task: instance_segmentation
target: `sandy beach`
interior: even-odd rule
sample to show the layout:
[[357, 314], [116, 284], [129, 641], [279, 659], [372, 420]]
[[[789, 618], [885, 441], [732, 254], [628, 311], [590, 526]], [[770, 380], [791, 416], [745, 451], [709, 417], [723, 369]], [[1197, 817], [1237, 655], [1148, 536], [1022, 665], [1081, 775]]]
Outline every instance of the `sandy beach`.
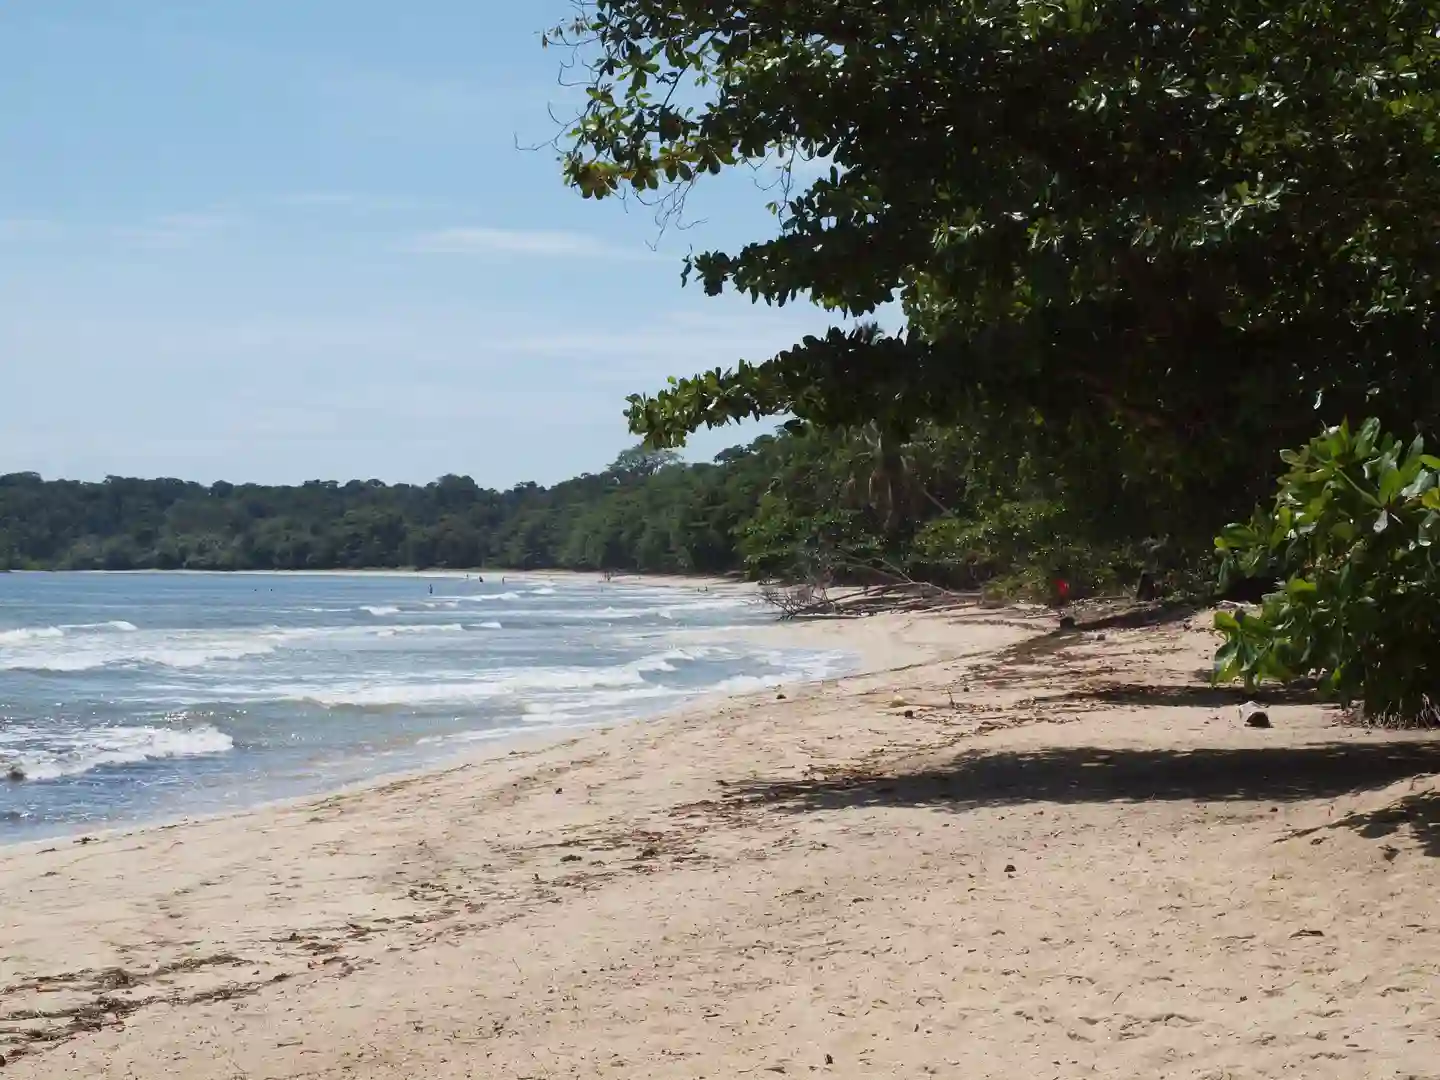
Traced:
[[451, 767], [239, 816], [0, 849], [0, 1046], [6, 1079], [83, 1077], [285, 1078], [842, 1077], [1440, 1077], [1440, 920], [1440, 739], [1357, 731], [1302, 697], [1271, 695], [1271, 729], [1246, 728], [1237, 718], [1238, 694], [1204, 684], [1213, 643], [1207, 619], [1053, 636], [1053, 618], [1018, 611], [970, 610], [826, 622], [776, 630], [867, 656], [868, 674], [704, 705], [681, 714], [498, 751]]

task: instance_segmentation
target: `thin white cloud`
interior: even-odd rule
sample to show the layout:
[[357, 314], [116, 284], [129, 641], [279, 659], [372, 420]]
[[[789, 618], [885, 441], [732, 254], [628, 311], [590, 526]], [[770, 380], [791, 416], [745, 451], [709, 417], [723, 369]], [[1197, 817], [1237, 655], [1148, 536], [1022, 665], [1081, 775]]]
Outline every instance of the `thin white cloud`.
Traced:
[[543, 257], [599, 258], [655, 258], [655, 254], [647, 249], [618, 248], [587, 234], [562, 231], [540, 230], [518, 230], [483, 227], [453, 227], [422, 233], [405, 246], [410, 253], [471, 256], [512, 255]]
[[439, 205], [436, 201], [418, 197], [343, 191], [314, 191], [293, 193], [277, 196], [273, 201], [278, 204], [289, 207], [359, 213], [382, 212], [403, 212], [427, 209]]
[[23, 240], [48, 238], [57, 232], [59, 227], [55, 222], [43, 219], [25, 218], [0, 218], [0, 240]]
[[175, 250], [191, 248], [229, 228], [233, 222], [229, 217], [217, 214], [190, 213], [165, 215], [137, 225], [116, 226], [110, 231], [117, 239], [145, 248]]
[[321, 93], [335, 102], [374, 122], [426, 119], [434, 119], [448, 122], [473, 120], [495, 114], [505, 95], [495, 89], [462, 79], [420, 78], [393, 72], [354, 69], [333, 72], [320, 80], [318, 87]]
[[50, 244], [68, 244], [93, 242], [118, 243], [123, 247], [164, 250], [178, 250], [192, 248], [233, 226], [234, 219], [224, 215], [209, 213], [179, 213], [161, 216], [130, 224], [85, 224], [38, 219], [0, 219], [0, 240]]
[[[53, 476], [155, 475], [295, 482], [313, 477], [375, 476], [423, 480], [458, 470], [500, 487], [524, 479], [551, 481], [601, 466], [633, 441], [621, 416], [626, 394], [662, 388], [665, 377], [762, 359], [833, 322], [828, 314], [803, 304], [779, 310], [728, 299], [655, 298], [643, 317], [602, 306], [568, 316], [551, 308], [478, 310], [471, 304], [356, 297], [341, 304], [322, 294], [293, 305], [227, 291], [207, 303], [179, 303], [168, 288], [158, 305], [145, 302], [150, 290], [83, 297], [36, 288], [25, 294], [0, 290], [0, 356], [7, 357], [6, 403], [14, 423], [0, 424], [0, 459]], [[701, 458], [766, 430], [766, 424], [700, 434], [694, 453]], [[537, 414], [566, 431], [564, 440], [528, 440]], [[218, 395], [205, 389], [217, 380], [232, 390]], [[63, 418], [46, 404], [66, 400]]]

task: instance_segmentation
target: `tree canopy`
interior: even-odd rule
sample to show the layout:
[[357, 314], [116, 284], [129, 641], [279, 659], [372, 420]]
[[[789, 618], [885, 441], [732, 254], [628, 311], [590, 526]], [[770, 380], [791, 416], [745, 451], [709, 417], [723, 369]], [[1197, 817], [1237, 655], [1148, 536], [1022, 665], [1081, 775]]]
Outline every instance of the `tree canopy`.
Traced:
[[[890, 530], [910, 511], [888, 479], [904, 474], [912, 432], [942, 429], [972, 446], [967, 475], [1009, 493], [980, 513], [943, 514], [916, 535], [917, 550], [949, 559], [1019, 537], [1027, 558], [1057, 565], [1135, 544], [1193, 563], [1219, 523], [1244, 516], [1269, 483], [1281, 448], [1296, 445], [1274, 504], [1216, 540], [1223, 570], [1282, 577], [1258, 616], [1227, 616], [1217, 674], [1250, 679], [1321, 674], [1337, 696], [1363, 698], [1367, 714], [1388, 720], [1440, 717], [1433, 665], [1403, 633], [1440, 612], [1440, 579], [1432, 567], [1433, 463], [1412, 440], [1440, 408], [1436, 308], [1440, 248], [1440, 0], [792, 0], [578, 0], [578, 15], [545, 38], [569, 46], [588, 81], [588, 101], [561, 142], [565, 179], [589, 199], [637, 192], [677, 208], [707, 176], [768, 161], [784, 175], [772, 233], [689, 258], [683, 270], [711, 295], [732, 289], [772, 305], [806, 298], [847, 319], [774, 355], [695, 375], [629, 398], [629, 425], [655, 447], [678, 446], [692, 431], [754, 416], [792, 414], [797, 425], [866, 432], [873, 462], [867, 487]], [[886, 334], [871, 319], [897, 300], [904, 325]], [[1343, 418], [1371, 417], [1353, 440]]]
[[314, 481], [292, 486], [219, 482], [208, 486], [179, 480], [111, 477], [100, 483], [43, 479], [32, 472], [0, 476], [0, 566], [42, 569], [322, 569], [414, 566], [468, 568], [491, 564], [524, 569], [561, 567], [678, 572], [726, 572], [740, 564], [732, 532], [753, 502], [745, 488], [761, 482], [742, 469], [681, 465], [674, 455], [637, 449], [624, 452], [608, 468], [548, 487], [525, 482], [503, 492], [479, 487], [469, 476], [448, 475], [426, 485], [386, 484], [378, 480]]
[[[503, 491], [481, 488], [468, 476], [448, 475], [426, 485], [320, 481], [291, 486], [111, 477], [100, 483], [44, 479], [31, 472], [0, 476], [0, 569], [320, 569], [412, 566], [462, 568], [487, 566], [665, 572], [785, 574], [801, 571], [807, 538], [819, 537], [854, 450], [844, 437], [785, 434], [726, 451], [715, 464], [684, 464], [673, 453], [630, 449], [604, 470], [545, 487], [528, 482]], [[879, 550], [862, 537], [883, 534], [881, 513], [858, 503], [844, 514], [857, 551]], [[913, 527], [891, 535], [891, 553], [903, 561]], [[929, 481], [934, 484], [941, 467], [932, 466]]]
[[1431, 368], [1440, 202], [1436, 173], [1440, 3], [1195, 0], [1185, 4], [1109, 0], [582, 0], [578, 17], [546, 38], [575, 47], [590, 95], [565, 144], [564, 175], [587, 198], [632, 191], [682, 196], [707, 175], [761, 160], [819, 163], [822, 175], [805, 184], [796, 170], [775, 206], [776, 231], [731, 250], [699, 253], [686, 266], [711, 294], [730, 288], [771, 304], [805, 297], [852, 317], [899, 299], [906, 326], [893, 336], [840, 326], [771, 357], [693, 376], [630, 399], [630, 426], [656, 446], [673, 446], [701, 427], [784, 412], [826, 426], [874, 423], [897, 430], [968, 416], [1037, 418], [1063, 439], [1102, 437], [1127, 448], [1126, 466], [1171, 474], [1229, 472], [1249, 496], [1277, 448], [1309, 438], [1325, 414], [1376, 412], [1406, 424], [1440, 404], [1440, 384]]
[[[713, 463], [685, 464], [669, 453], [628, 450], [604, 470], [545, 487], [528, 482], [501, 492], [480, 487], [468, 476], [448, 475], [426, 485], [318, 481], [292, 486], [111, 477], [99, 483], [44, 479], [30, 472], [0, 476], [0, 569], [350, 569], [371, 567], [569, 569], [748, 575], [753, 578], [815, 581], [910, 576], [967, 588], [1004, 579], [1020, 589], [1063, 567], [1080, 589], [1135, 580], [1142, 569], [1164, 570], [1156, 559], [1123, 542], [1082, 545], [1065, 490], [1041, 460], [1026, 459], [1001, 474], [962, 430], [926, 428], [902, 442], [880, 440], [874, 431], [811, 430], [764, 436], [721, 453]], [[1051, 528], [1062, 519], [1069, 536], [1057, 541]]]

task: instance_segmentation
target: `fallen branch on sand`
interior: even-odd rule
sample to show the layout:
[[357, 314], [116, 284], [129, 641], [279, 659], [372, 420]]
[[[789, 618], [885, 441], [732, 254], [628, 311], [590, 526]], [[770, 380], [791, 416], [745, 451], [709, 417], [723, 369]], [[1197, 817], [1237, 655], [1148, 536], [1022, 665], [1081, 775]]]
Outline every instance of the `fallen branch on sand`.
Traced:
[[856, 586], [834, 592], [829, 585], [811, 582], [794, 584], [764, 582], [759, 589], [762, 598], [781, 612], [781, 619], [858, 617], [883, 612], [934, 610], [978, 602], [981, 598], [979, 593], [959, 593], [921, 582], [905, 581], [878, 585]]

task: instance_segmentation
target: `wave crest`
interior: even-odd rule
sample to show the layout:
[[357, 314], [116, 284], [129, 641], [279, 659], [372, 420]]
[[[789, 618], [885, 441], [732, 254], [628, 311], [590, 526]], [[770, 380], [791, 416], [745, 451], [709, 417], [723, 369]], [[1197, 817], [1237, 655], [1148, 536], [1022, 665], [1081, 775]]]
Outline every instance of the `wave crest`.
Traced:
[[68, 734], [52, 741], [51, 748], [20, 751], [4, 761], [19, 767], [29, 781], [53, 780], [79, 775], [103, 768], [138, 764], [151, 761], [227, 753], [235, 747], [232, 737], [209, 724], [187, 729], [146, 726], [123, 726], [90, 729]]

